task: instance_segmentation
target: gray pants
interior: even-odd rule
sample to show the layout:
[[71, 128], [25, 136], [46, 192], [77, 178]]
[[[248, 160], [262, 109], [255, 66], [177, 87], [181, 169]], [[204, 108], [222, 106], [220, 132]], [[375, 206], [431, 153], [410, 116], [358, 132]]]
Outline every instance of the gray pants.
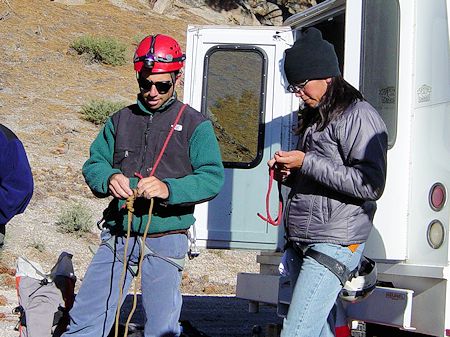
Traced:
[[[114, 324], [123, 267], [122, 259], [124, 250], [125, 238], [118, 237], [114, 248], [117, 255], [106, 245], [102, 244], [96, 253], [85, 275], [80, 290], [76, 296], [74, 306], [70, 312], [70, 327], [63, 337], [94, 337], [107, 336]], [[177, 267], [158, 257], [146, 255], [143, 261], [141, 276], [142, 301], [146, 316], [145, 329], [145, 337], [168, 337], [179, 336], [181, 332], [178, 320], [181, 312], [182, 298], [180, 290], [181, 278], [181, 272]], [[181, 258], [186, 255], [188, 248], [188, 240], [185, 234], [173, 234], [157, 238], [147, 238], [146, 243], [153, 251], [164, 257]], [[129, 238], [128, 257], [130, 264], [137, 264], [139, 258], [141, 238]], [[133, 276], [128, 269], [123, 290], [123, 300], [130, 286]], [[106, 242], [112, 236], [105, 230], [102, 234], [102, 241]]]

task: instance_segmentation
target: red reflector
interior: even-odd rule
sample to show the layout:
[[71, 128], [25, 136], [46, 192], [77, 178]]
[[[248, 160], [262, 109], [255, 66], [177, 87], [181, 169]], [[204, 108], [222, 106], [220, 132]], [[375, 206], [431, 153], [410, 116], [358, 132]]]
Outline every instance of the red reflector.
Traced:
[[430, 192], [429, 200], [431, 208], [436, 211], [437, 211], [441, 210], [445, 203], [446, 199], [446, 191], [444, 186], [440, 183], [436, 183], [431, 187]]
[[450, 336], [450, 329], [447, 329], [445, 330], [446, 336]]
[[348, 326], [338, 326], [340, 327], [335, 327], [335, 333], [336, 337], [351, 337], [351, 332]]

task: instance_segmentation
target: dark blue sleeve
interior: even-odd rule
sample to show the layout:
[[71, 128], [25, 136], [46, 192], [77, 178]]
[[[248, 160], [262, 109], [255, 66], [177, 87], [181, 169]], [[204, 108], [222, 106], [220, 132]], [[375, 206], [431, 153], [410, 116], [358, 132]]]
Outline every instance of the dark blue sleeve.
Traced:
[[15, 215], [23, 212], [31, 199], [33, 191], [33, 179], [31, 169], [23, 146], [19, 139], [15, 138], [9, 140], [0, 133], [0, 224], [5, 224]]

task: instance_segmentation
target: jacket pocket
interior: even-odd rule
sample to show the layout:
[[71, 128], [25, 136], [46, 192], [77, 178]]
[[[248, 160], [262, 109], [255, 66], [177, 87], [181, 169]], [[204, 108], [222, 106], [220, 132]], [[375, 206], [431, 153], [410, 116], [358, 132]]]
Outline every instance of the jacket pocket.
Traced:
[[135, 173], [130, 171], [135, 170], [137, 169], [139, 150], [138, 148], [117, 148], [114, 153], [113, 160], [113, 167], [120, 169], [127, 177]]
[[341, 218], [345, 218], [349, 216], [348, 212], [345, 212], [346, 204], [339, 201], [331, 198], [327, 198], [327, 209], [328, 207], [327, 213], [328, 217], [327, 222], [331, 222], [335, 220]]
[[290, 201], [289, 208], [287, 223], [289, 227], [289, 234], [292, 236], [303, 237], [307, 236], [309, 226], [311, 222], [311, 219], [314, 215], [314, 206], [317, 201], [317, 196], [309, 194], [299, 194], [294, 195]]

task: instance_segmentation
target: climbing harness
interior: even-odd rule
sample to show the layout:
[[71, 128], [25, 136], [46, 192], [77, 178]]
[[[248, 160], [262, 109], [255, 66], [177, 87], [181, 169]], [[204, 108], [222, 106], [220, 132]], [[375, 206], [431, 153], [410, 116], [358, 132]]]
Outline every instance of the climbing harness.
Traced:
[[[312, 248], [302, 249], [297, 243], [293, 242], [292, 245], [295, 250], [302, 255], [305, 256], [311, 257], [334, 274], [339, 280], [343, 288], [339, 293], [339, 297], [344, 300], [350, 302], [356, 302], [365, 298], [371, 294], [376, 287], [377, 279], [377, 270], [375, 261], [363, 255], [357, 267], [353, 270], [349, 270], [343, 263], [327, 255]], [[348, 248], [353, 251], [351, 246]], [[351, 245], [356, 247], [359, 245]]]
[[266, 196], [266, 212], [267, 216], [265, 217], [259, 213], [256, 214], [263, 220], [269, 223], [274, 226], [276, 226], [280, 225], [281, 221], [282, 214], [283, 208], [283, 202], [281, 192], [281, 184], [282, 183], [278, 182], [278, 191], [279, 201], [278, 216], [274, 219], [271, 217], [269, 209], [270, 207], [270, 195], [274, 178], [274, 169], [272, 166], [269, 170], [269, 181], [268, 190]]
[[188, 254], [189, 261], [200, 255], [200, 252], [197, 247], [196, 242], [196, 234], [195, 223], [194, 223], [191, 228], [192, 228], [192, 234], [189, 230], [188, 232], [189, 248], [187, 255]]
[[[134, 282], [133, 304], [129, 315], [126, 321], [125, 328], [124, 337], [127, 337], [128, 333], [128, 327], [137, 305], [137, 296], [138, 282], [144, 257], [148, 251], [153, 256], [161, 258], [177, 267], [181, 271], [184, 265], [184, 259], [175, 259], [163, 257], [160, 255], [154, 252], [145, 244], [151, 221], [154, 203], [154, 198], [151, 197], [148, 215], [148, 220], [146, 224], [142, 238], [141, 250], [137, 267], [137, 272], [131, 273], [136, 275]], [[118, 337], [120, 311], [123, 295], [123, 286], [128, 268], [127, 257], [129, 239], [131, 235], [131, 229], [134, 210], [134, 202], [137, 197], [137, 189], [133, 189], [133, 195], [127, 198], [126, 205], [125, 203], [128, 212], [127, 231], [124, 249], [123, 264], [124, 267], [122, 273], [120, 281], [120, 286], [118, 303], [115, 320], [115, 331], [114, 336]], [[171, 137], [182, 115], [188, 104], [184, 104], [180, 109], [173, 123], [149, 175], [149, 177], [153, 176], [160, 162]], [[138, 173], [134, 174], [140, 178], [144, 178]], [[112, 241], [107, 245], [111, 246]]]

